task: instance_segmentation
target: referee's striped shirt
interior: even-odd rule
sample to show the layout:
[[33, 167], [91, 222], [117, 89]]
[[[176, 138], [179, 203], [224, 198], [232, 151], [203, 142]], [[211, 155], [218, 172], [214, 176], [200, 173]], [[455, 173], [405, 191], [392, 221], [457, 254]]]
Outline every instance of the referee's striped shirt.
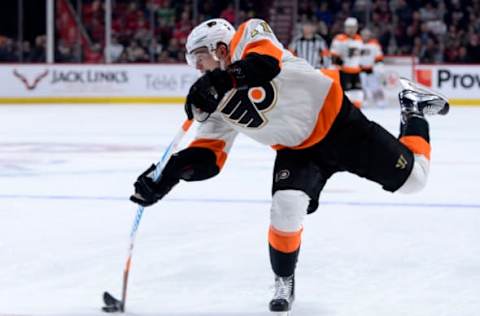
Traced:
[[294, 38], [289, 47], [289, 50], [293, 52], [297, 56], [304, 59], [315, 68], [324, 68], [329, 66], [328, 50], [328, 46], [325, 40], [319, 35], [315, 34], [313, 38], [309, 39], [306, 38], [301, 35]]

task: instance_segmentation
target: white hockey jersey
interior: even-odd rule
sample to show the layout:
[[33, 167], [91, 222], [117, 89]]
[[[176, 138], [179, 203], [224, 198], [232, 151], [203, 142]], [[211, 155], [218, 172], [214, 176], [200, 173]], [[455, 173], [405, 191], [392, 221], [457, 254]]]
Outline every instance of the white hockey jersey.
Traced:
[[272, 81], [261, 86], [245, 89], [232, 89], [223, 97], [216, 111], [204, 122], [198, 128], [196, 137], [190, 146], [208, 148], [214, 151], [217, 157], [217, 165], [221, 168], [237, 134], [242, 133], [263, 144], [279, 149], [286, 147], [296, 149], [306, 148], [315, 144], [325, 137], [340, 110], [343, 94], [339, 81], [338, 71], [332, 70], [316, 70], [303, 59], [294, 56], [279, 42], [266, 22], [259, 19], [251, 19], [241, 25], [235, 34], [230, 44], [231, 62], [240, 60], [250, 53], [266, 54], [279, 60], [281, 71]]
[[368, 70], [372, 69], [375, 64], [379, 62], [383, 61], [383, 53], [381, 47], [379, 43], [376, 39], [371, 39], [368, 41], [363, 43], [363, 46], [361, 51], [361, 55], [360, 64], [362, 68]]
[[332, 56], [336, 56], [340, 58], [344, 62], [340, 67], [341, 71], [348, 73], [360, 73], [361, 70], [360, 65], [361, 50], [363, 45], [362, 38], [357, 33], [355, 36], [351, 37], [345, 34], [340, 34], [335, 36], [331, 44], [330, 52]]

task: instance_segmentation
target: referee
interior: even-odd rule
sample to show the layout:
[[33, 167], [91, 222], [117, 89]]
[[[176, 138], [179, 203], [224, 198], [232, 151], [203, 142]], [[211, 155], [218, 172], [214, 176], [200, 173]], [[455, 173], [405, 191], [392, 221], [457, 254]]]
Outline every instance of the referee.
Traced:
[[315, 68], [325, 68], [330, 66], [330, 62], [328, 46], [326, 42], [320, 35], [316, 34], [316, 27], [314, 23], [310, 21], [306, 21], [302, 26], [302, 34], [294, 38], [289, 46], [289, 50], [294, 54], [299, 57], [304, 59]]

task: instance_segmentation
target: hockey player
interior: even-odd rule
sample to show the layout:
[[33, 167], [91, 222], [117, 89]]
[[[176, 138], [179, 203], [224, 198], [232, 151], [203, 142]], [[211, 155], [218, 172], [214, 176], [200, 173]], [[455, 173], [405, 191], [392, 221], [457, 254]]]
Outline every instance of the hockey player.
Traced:
[[306, 214], [314, 212], [318, 206], [319, 195], [328, 179], [337, 171], [348, 171], [382, 185], [385, 190], [392, 192], [416, 192], [425, 185], [429, 166], [430, 152], [428, 124], [424, 116], [425, 112], [445, 114], [448, 109], [447, 101], [433, 93], [418, 90], [414, 87], [400, 93], [402, 124], [400, 139], [395, 138], [382, 127], [366, 118], [343, 94], [337, 70], [316, 70], [303, 59], [294, 56], [280, 44], [267, 23], [258, 19], [251, 19], [241, 25], [237, 31], [224, 19], [213, 19], [202, 23], [193, 29], [187, 40], [187, 62], [204, 73], [190, 88], [185, 108], [188, 118], [195, 117], [200, 123], [195, 140], [185, 149], [174, 154], [164, 169], [158, 183], [152, 180], [153, 165], [140, 175], [135, 183], [135, 193], [130, 200], [147, 207], [162, 199], [180, 180], [195, 181], [208, 179], [218, 174], [223, 166], [237, 133], [242, 133], [276, 150], [276, 155], [272, 183], [271, 219], [268, 234], [270, 260], [275, 280], [275, 293], [269, 304], [270, 311], [283, 313], [291, 309], [295, 294], [295, 269], [300, 249], [303, 221]]
[[360, 64], [362, 71], [360, 75], [362, 88], [365, 93], [365, 98], [366, 102], [383, 107], [385, 105], [385, 101], [381, 79], [381, 70], [384, 56], [383, 55], [382, 49], [378, 41], [372, 37], [372, 32], [368, 29], [365, 28], [360, 32], [363, 42], [361, 53]]
[[357, 18], [350, 17], [345, 20], [344, 26], [345, 33], [339, 34], [335, 36], [332, 42], [330, 51], [332, 58], [332, 63], [336, 65], [340, 70], [340, 76], [341, 84], [345, 92], [355, 105], [360, 108], [363, 102], [363, 92], [361, 87], [360, 76], [361, 69], [360, 64], [360, 57], [363, 44], [361, 37], [357, 34], [358, 28]]

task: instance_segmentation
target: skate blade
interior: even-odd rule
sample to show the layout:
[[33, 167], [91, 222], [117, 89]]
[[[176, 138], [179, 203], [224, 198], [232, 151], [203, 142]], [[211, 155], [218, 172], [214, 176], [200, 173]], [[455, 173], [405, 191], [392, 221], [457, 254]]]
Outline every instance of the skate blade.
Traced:
[[272, 315], [279, 316], [289, 316], [291, 315], [289, 311], [284, 311], [282, 312], [272, 312]]
[[420, 93], [431, 94], [436, 95], [443, 99], [446, 103], [448, 103], [448, 99], [443, 95], [440, 93], [436, 91], [434, 91], [422, 85], [415, 83], [408, 79], [401, 77], [399, 80], [403, 90], [412, 90]]

